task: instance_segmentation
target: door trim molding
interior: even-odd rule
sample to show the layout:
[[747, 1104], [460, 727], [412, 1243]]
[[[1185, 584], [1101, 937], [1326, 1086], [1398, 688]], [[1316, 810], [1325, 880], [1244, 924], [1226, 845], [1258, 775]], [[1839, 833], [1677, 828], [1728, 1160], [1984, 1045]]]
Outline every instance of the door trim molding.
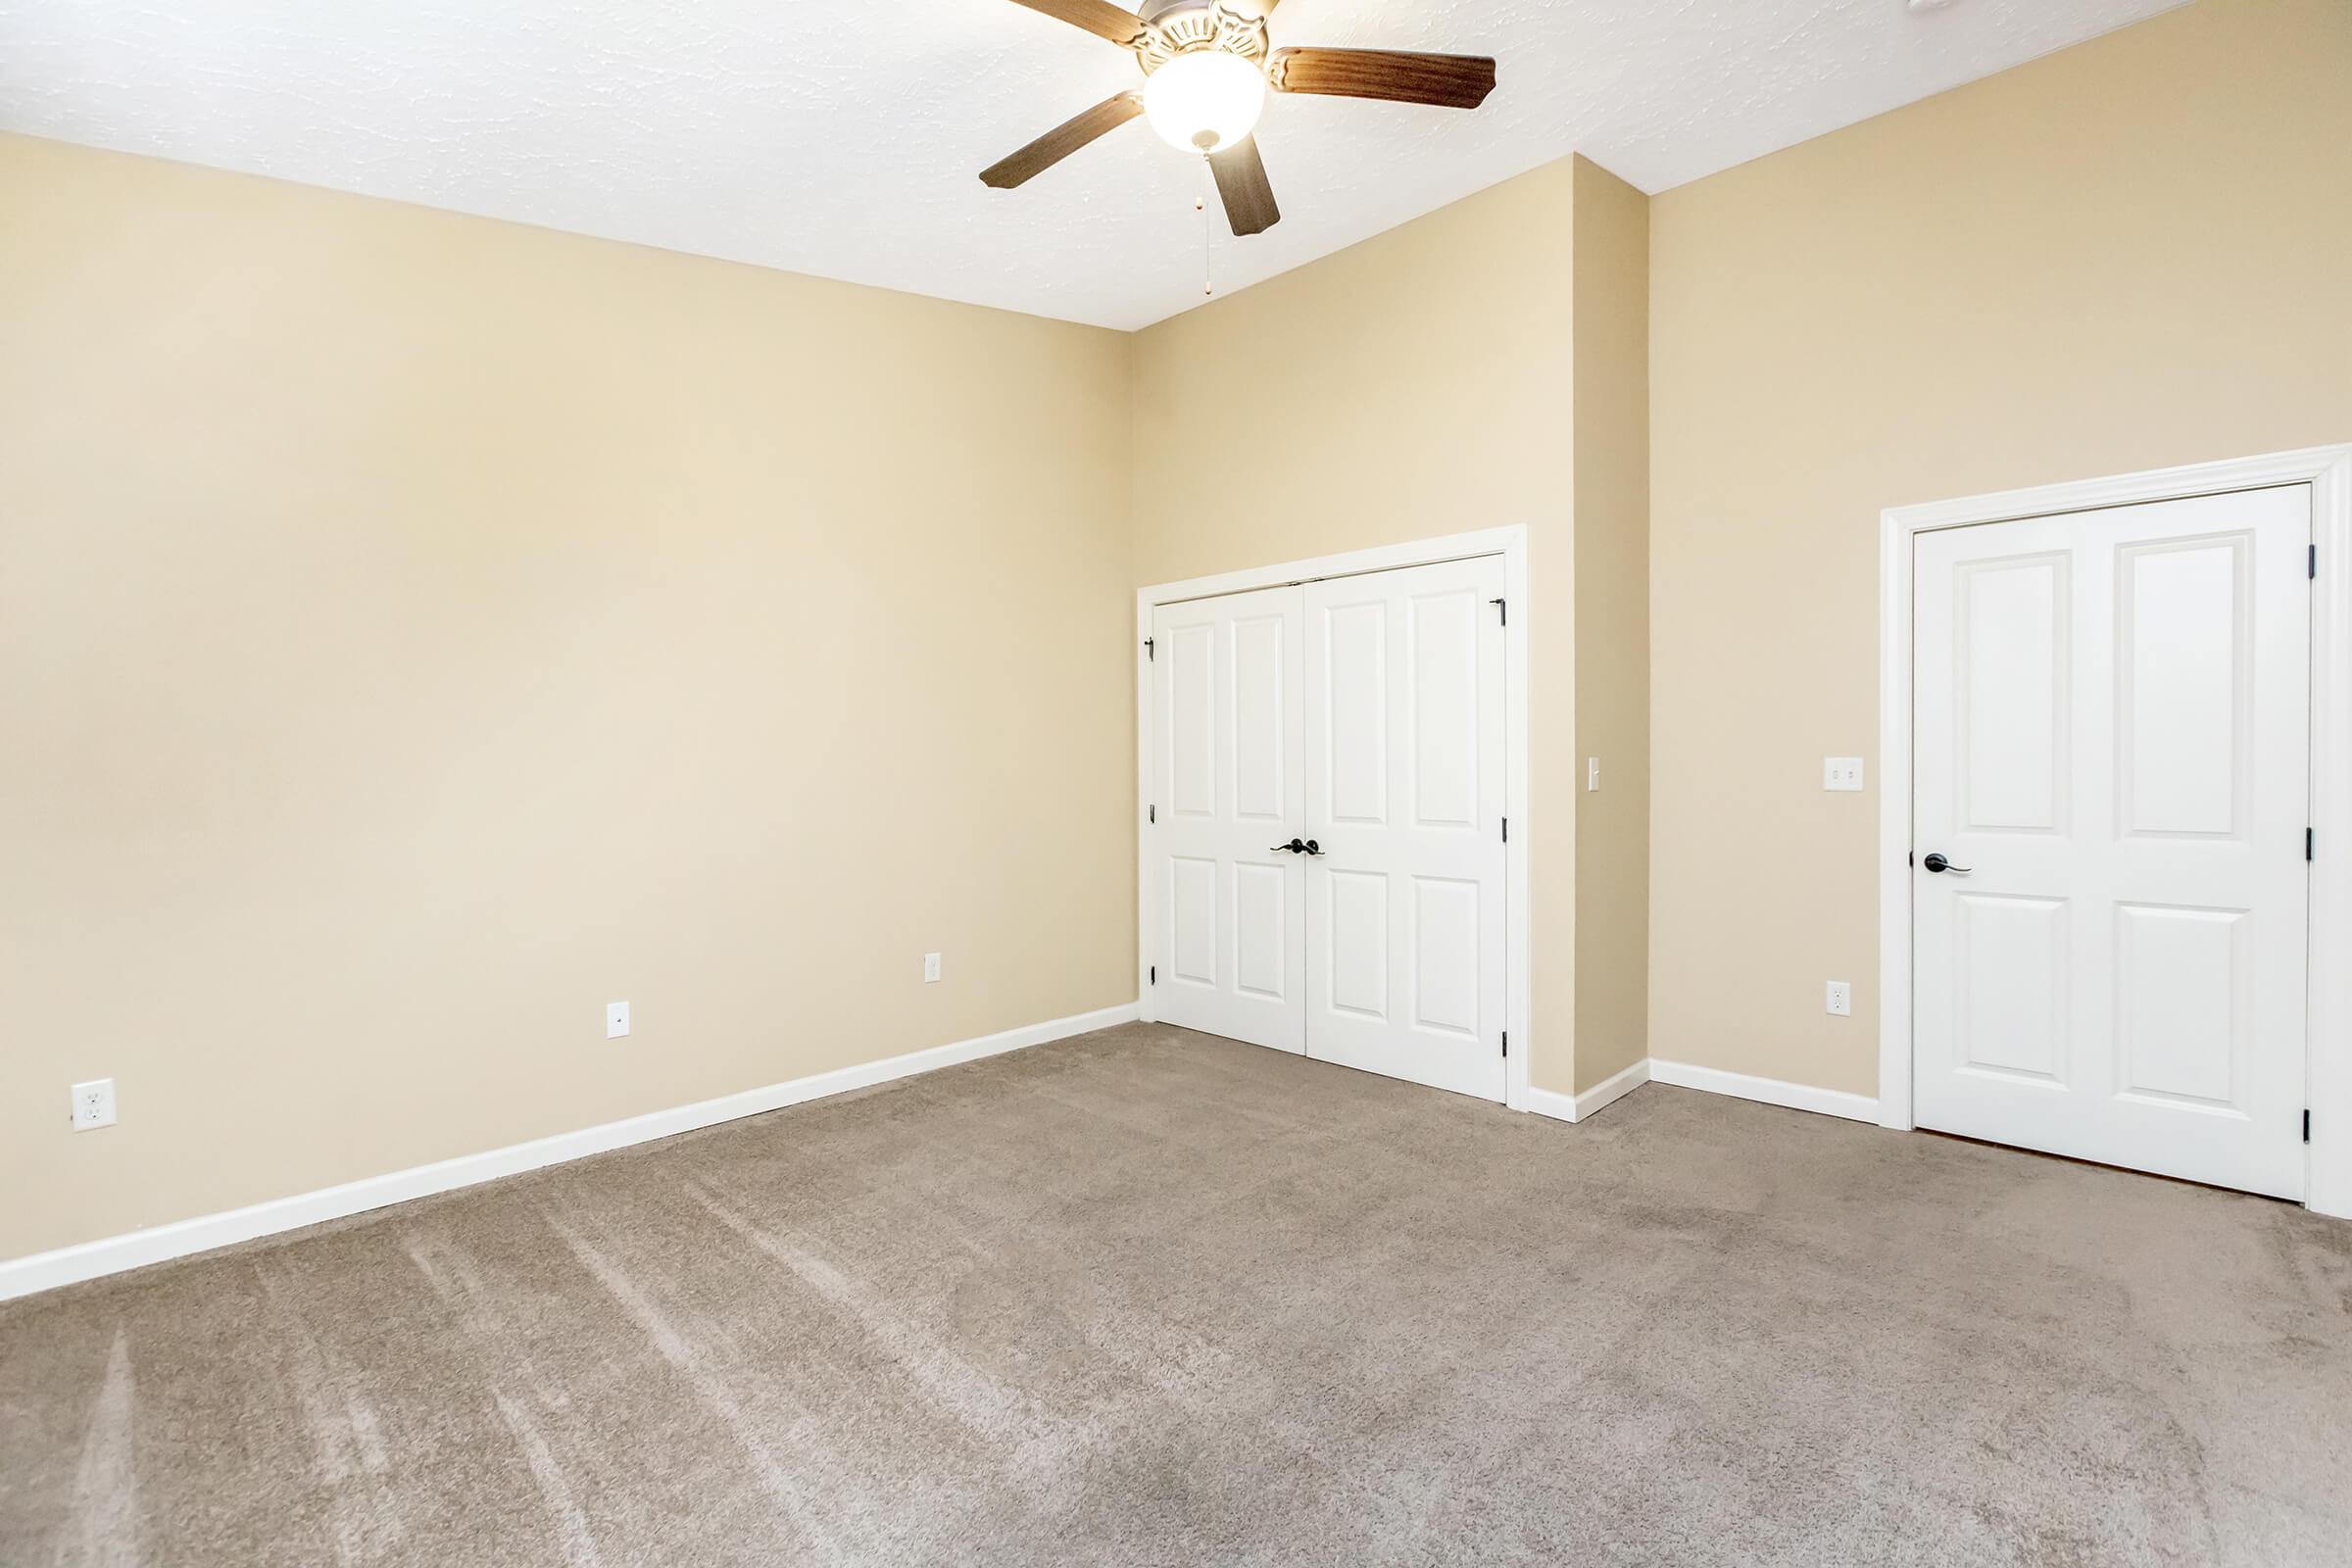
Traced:
[[1533, 828], [1528, 786], [1528, 634], [1534, 618], [1529, 599], [1525, 526], [1512, 525], [1260, 566], [1140, 588], [1135, 601], [1136, 760], [1137, 976], [1142, 1018], [1156, 1020], [1153, 989], [1147, 978], [1159, 943], [1148, 816], [1152, 779], [1152, 663], [1144, 648], [1156, 607], [1185, 601], [1489, 556], [1503, 558], [1505, 579], [1505, 808], [1511, 830], [1505, 848], [1505, 1024], [1512, 1046], [1505, 1062], [1505, 1104], [1514, 1109], [1528, 1109], [1529, 1066], [1533, 1050], [1527, 855]]
[[2340, 956], [2352, 953], [2352, 444], [2313, 448], [1888, 509], [1881, 516], [1879, 795], [1880, 934], [1880, 1124], [1899, 1131], [1913, 1128], [1911, 846], [1912, 614], [1914, 539], [1921, 532], [2106, 508], [2296, 484], [2310, 485], [2319, 571], [2312, 585], [2311, 815], [2318, 845], [2311, 869], [2309, 987], [2307, 997], [2308, 1098], [2312, 1114], [2305, 1204], [2316, 1212], [2352, 1218], [2352, 964]]

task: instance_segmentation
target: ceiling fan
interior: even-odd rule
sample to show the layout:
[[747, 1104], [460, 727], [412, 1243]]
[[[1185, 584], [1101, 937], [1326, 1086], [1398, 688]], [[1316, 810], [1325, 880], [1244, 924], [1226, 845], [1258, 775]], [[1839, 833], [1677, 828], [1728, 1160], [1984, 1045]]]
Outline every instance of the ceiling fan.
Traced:
[[1411, 52], [1269, 46], [1266, 16], [1279, 0], [1238, 5], [1221, 0], [1144, 0], [1141, 16], [1107, 0], [1014, 0], [1018, 4], [1085, 29], [1135, 53], [1146, 82], [1083, 112], [980, 173], [983, 183], [1003, 190], [1016, 187], [1141, 114], [1165, 140], [1182, 151], [1205, 155], [1236, 235], [1256, 235], [1281, 217], [1252, 135], [1268, 91], [1360, 98], [1466, 109], [1479, 108], [1495, 84], [1495, 63], [1492, 58]]

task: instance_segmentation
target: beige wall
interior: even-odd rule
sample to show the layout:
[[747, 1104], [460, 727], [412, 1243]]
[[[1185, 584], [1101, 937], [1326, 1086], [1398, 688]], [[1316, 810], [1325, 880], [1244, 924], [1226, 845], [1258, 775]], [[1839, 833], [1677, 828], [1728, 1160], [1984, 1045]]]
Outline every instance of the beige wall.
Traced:
[[[1529, 529], [1531, 713], [1531, 939], [1534, 955], [1533, 1083], [1561, 1093], [1571, 1090], [1575, 940], [1575, 560], [1571, 532], [1572, 164], [1549, 165], [1324, 260], [1144, 331], [1135, 338], [1134, 571], [1140, 585], [1518, 522]], [[1247, 419], [1250, 439], [1239, 448], [1218, 438], [1230, 419]]]
[[[0, 1258], [262, 1200], [1134, 999], [1131, 839], [1129, 339], [1098, 331], [24, 139], [0, 143]], [[119, 1082], [121, 1126], [70, 1134], [65, 1085], [104, 1074]], [[602, 1007], [632, 1001], [634, 1037], [607, 1044]], [[945, 953], [945, 980], [919, 983], [924, 952]]]
[[[2204, 0], [2143, 24], [1661, 196], [1652, 209], [1653, 1051], [1666, 1057], [1864, 1094], [1876, 1092], [1876, 793], [1825, 795], [1818, 786], [1823, 754], [1876, 754], [1876, 520], [1884, 506], [2352, 439], [2352, 11], [2342, 0]], [[1823, 1014], [1825, 979], [1855, 982], [1853, 1017]]]
[[1590, 791], [1582, 771], [1576, 777], [1575, 1089], [1587, 1090], [1646, 1056], [1649, 764], [1648, 477], [1648, 198], [1581, 158], [1574, 163], [1575, 239], [1574, 315], [1575, 719], [1577, 768], [1598, 759], [1601, 788]]

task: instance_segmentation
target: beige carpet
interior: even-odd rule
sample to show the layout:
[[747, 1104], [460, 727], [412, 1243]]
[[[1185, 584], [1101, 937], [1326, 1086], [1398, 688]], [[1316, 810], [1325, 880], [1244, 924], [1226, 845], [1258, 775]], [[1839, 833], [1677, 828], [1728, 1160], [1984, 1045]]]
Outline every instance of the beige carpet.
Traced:
[[2256, 1564], [2352, 1563], [2352, 1229], [2267, 1201], [1652, 1086], [1578, 1128], [1166, 1027], [1131, 1026], [0, 1308], [0, 1564]]

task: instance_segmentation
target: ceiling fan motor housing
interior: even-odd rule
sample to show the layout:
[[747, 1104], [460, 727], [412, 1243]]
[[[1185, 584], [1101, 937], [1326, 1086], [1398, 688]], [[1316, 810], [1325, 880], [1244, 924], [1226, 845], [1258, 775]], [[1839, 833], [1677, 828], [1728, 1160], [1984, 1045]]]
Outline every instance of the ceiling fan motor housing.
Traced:
[[1197, 0], [1174, 0], [1169, 4], [1145, 10], [1146, 29], [1132, 45], [1147, 75], [1152, 74], [1179, 55], [1202, 51], [1229, 53], [1262, 66], [1268, 52], [1267, 26], [1264, 17], [1215, 0], [1203, 5]]

